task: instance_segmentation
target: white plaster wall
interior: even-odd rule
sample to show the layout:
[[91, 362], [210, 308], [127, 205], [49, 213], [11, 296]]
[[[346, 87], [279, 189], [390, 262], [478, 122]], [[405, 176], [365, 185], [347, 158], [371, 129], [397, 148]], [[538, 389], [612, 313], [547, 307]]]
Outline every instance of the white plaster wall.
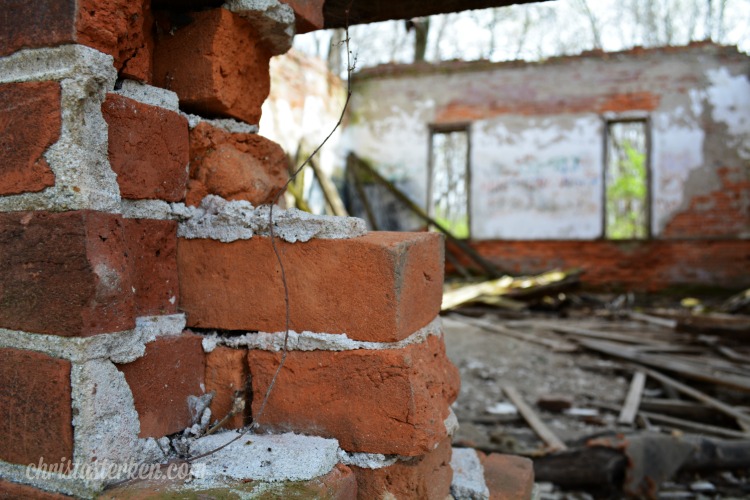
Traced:
[[472, 129], [472, 189], [472, 236], [477, 239], [590, 239], [599, 237], [602, 232], [602, 121], [597, 115], [563, 115], [549, 118], [529, 117], [514, 115], [476, 123]]
[[[356, 84], [350, 115], [354, 118], [345, 133], [343, 147], [367, 159], [387, 177], [411, 188], [408, 194], [423, 205], [426, 197], [429, 130], [431, 122], [471, 121], [471, 208], [472, 239], [593, 239], [602, 236], [603, 211], [602, 200], [603, 178], [604, 119], [649, 118], [651, 123], [651, 169], [652, 234], [659, 238], [675, 215], [690, 208], [691, 199], [723, 189], [717, 168], [745, 166], [750, 178], [750, 59], [727, 48], [708, 45], [673, 50], [610, 54], [605, 57], [567, 58], [547, 63], [519, 66], [458, 63], [453, 71], [449, 63], [435, 69], [387, 68]], [[628, 94], [651, 96], [655, 109], [648, 106], [616, 112], [596, 112], [597, 106]], [[555, 109], [551, 115], [540, 114], [543, 109]]]

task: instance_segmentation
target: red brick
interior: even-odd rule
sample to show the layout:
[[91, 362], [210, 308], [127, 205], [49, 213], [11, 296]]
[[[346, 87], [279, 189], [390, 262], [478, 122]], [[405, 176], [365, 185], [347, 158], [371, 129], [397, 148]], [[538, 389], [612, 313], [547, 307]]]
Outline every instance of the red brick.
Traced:
[[619, 242], [613, 241], [526, 241], [490, 240], [472, 243], [473, 247], [484, 257], [501, 264], [503, 268], [514, 274], [533, 274], [555, 268], [566, 268], [579, 267], [585, 271], [582, 277], [582, 283], [587, 286], [606, 289], [628, 289], [636, 291], [659, 291], [671, 286], [694, 285], [740, 289], [750, 287], [750, 245], [746, 239], [691, 239], [687, 240], [655, 240]]
[[408, 461], [400, 461], [393, 465], [378, 469], [367, 469], [351, 467], [357, 477], [358, 489], [358, 499], [364, 500], [392, 498], [399, 499], [442, 500], [450, 498], [450, 487], [453, 473], [450, 462], [452, 452], [450, 438], [447, 438], [434, 450], [427, 454]]
[[188, 109], [207, 115], [231, 117], [257, 125], [261, 115], [261, 105], [268, 95], [270, 87], [269, 63], [270, 53], [264, 45], [257, 32], [248, 21], [223, 8], [189, 14], [192, 22], [186, 25], [167, 29], [157, 40], [154, 56], [154, 80], [156, 85], [175, 91], [179, 96], [181, 105]]
[[153, 20], [150, 13], [150, 0], [80, 0], [39, 0], [32, 2], [24, 0], [5, 0], [0, 4], [3, 14], [0, 18], [0, 56], [5, 56], [21, 49], [47, 47], [70, 43], [81, 43], [113, 56], [115, 66], [123, 76], [148, 82], [151, 75], [151, 56], [153, 49]]
[[3, 160], [0, 164], [0, 195], [6, 195], [40, 191], [55, 184], [55, 176], [43, 155], [59, 138], [61, 125], [61, 92], [59, 82], [30, 82], [28, 83], [12, 83], [0, 85], [0, 150]]
[[182, 200], [185, 194], [189, 156], [188, 124], [186, 119], [178, 113], [158, 107], [148, 105], [114, 94], [109, 94], [102, 107], [103, 115], [109, 126], [109, 145], [108, 150], [110, 163], [117, 176], [118, 183], [123, 197], [133, 199], [160, 199], [173, 202]]
[[487, 456], [479, 452], [480, 459], [484, 468], [485, 481], [490, 492], [490, 500], [531, 500], [534, 482], [534, 474], [533, 463], [529, 458], [494, 453]]
[[[211, 404], [212, 416], [218, 420], [224, 418], [232, 409], [236, 393], [240, 393], [243, 397], [247, 398], [246, 390], [248, 385], [247, 351], [243, 349], [234, 349], [219, 346], [206, 356], [206, 369], [205, 380], [206, 392], [216, 391]], [[246, 414], [249, 414], [249, 403], [246, 398], [246, 412], [235, 415], [223, 426], [227, 429], [240, 428], [246, 424]]]
[[[289, 352], [284, 366], [278, 377], [264, 412], [259, 421], [262, 428], [283, 432], [307, 433], [338, 439], [342, 448], [348, 451], [416, 456], [429, 452], [447, 435], [444, 421], [449, 415], [449, 405], [455, 400], [459, 385], [459, 377], [456, 369], [446, 357], [442, 338], [432, 336], [424, 342], [399, 349], [375, 350]], [[273, 352], [252, 350], [247, 353], [252, 379], [253, 415], [257, 414], [268, 386], [278, 366], [281, 355]]]
[[284, 187], [288, 179], [288, 166], [286, 154], [278, 144], [256, 134], [233, 134], [214, 127], [204, 122], [195, 127], [190, 133], [190, 176], [186, 200], [189, 205], [199, 205], [201, 200], [208, 194], [214, 194], [229, 200], [246, 200], [257, 206], [273, 202], [276, 196]]
[[63, 500], [73, 498], [62, 494], [48, 492], [29, 486], [0, 480], [0, 500], [15, 500], [19, 499], [34, 500]]
[[282, 0], [280, 1], [292, 7], [295, 13], [296, 21], [296, 32], [300, 34], [324, 28], [324, 17], [323, 10], [324, 0]]
[[[65, 360], [56, 359], [40, 353], [0, 347], [0, 432], [3, 437], [3, 444], [0, 448], [0, 459], [9, 462], [26, 465], [33, 463], [38, 464], [41, 458], [47, 464], [60, 463], [61, 459], [72, 460], [73, 452], [72, 404], [70, 375], [71, 363]], [[4, 488], [0, 485], [0, 496]]]
[[[299, 332], [346, 333], [351, 339], [379, 342], [394, 342], [405, 338], [427, 324], [438, 314], [442, 298], [443, 263], [441, 237], [433, 233], [400, 233], [374, 232], [362, 237], [340, 240], [315, 239], [305, 243], [276, 242], [284, 263], [289, 289], [291, 328]], [[284, 292], [277, 261], [268, 237], [254, 237], [226, 244], [212, 240], [178, 239], [178, 270], [180, 278], [181, 309], [186, 312], [189, 327], [232, 330], [281, 331], [285, 328]]]
[[0, 327], [31, 332], [67, 336], [85, 336], [131, 329], [135, 326], [134, 305], [130, 271], [127, 261], [123, 219], [119, 215], [87, 211], [52, 213], [40, 212], [16, 212], [0, 214], [0, 290]]
[[146, 345], [146, 354], [134, 362], [117, 366], [123, 373], [131, 389], [140, 421], [140, 437], [160, 437], [178, 432], [191, 425], [192, 416], [188, 404], [188, 396], [199, 396], [203, 394], [201, 386], [204, 382], [205, 360], [200, 336], [187, 333], [176, 337], [162, 337]]
[[151, 73], [153, 46], [153, 20], [150, 9], [151, 0], [79, 0], [76, 28], [78, 33], [78, 42], [113, 56], [115, 65], [121, 76], [147, 82], [151, 80]]
[[0, 4], [2, 11], [0, 18], [0, 56], [5, 56], [24, 48], [33, 48], [58, 45], [75, 41], [75, 33], [74, 20], [76, 9], [76, 0], [39, 0], [32, 2], [25, 0], [3, 0]]
[[172, 314], [177, 312], [179, 290], [176, 255], [177, 223], [173, 221], [138, 219], [125, 219], [125, 225], [127, 252], [132, 272], [132, 284], [135, 289], [135, 308], [137, 316]]

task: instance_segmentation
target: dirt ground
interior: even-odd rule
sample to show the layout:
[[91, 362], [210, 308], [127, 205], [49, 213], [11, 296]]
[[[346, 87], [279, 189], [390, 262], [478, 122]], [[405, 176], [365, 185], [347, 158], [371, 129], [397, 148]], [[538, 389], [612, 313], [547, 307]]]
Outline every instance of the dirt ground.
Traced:
[[[448, 355], [461, 373], [462, 385], [459, 397], [453, 407], [461, 426], [454, 439], [455, 444], [475, 447], [484, 451], [519, 454], [533, 457], [543, 452], [544, 444], [517, 413], [503, 392], [503, 386], [511, 385], [558, 437], [568, 444], [599, 434], [632, 431], [633, 427], [617, 425], [617, 412], [605, 410], [606, 406], [620, 408], [625, 400], [632, 372], [623, 369], [623, 364], [590, 352], [555, 352], [550, 348], [485, 330], [447, 315], [443, 320]], [[682, 477], [662, 485], [658, 498], [750, 498], [750, 490], [741, 473], [724, 471], [711, 477]], [[538, 498], [545, 500], [595, 498], [587, 492], [562, 492], [550, 483], [537, 486]], [[543, 410], [537, 404], [538, 399], [551, 396], [555, 399], [572, 400], [572, 408], [564, 412]], [[541, 316], [542, 320], [581, 325], [585, 318], [562, 319], [551, 316]], [[643, 396], [661, 397], [657, 389], [647, 387]], [[494, 319], [500, 324], [506, 321]]]

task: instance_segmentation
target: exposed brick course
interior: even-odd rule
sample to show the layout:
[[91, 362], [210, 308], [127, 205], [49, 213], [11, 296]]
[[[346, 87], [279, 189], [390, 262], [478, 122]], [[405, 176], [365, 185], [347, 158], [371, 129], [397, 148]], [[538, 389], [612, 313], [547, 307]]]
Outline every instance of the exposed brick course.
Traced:
[[190, 177], [186, 201], [189, 205], [199, 205], [201, 200], [208, 194], [214, 194], [229, 200], [245, 200], [257, 205], [272, 203], [277, 194], [283, 189], [288, 178], [288, 168], [286, 154], [278, 144], [256, 134], [232, 134], [203, 122], [190, 131]]
[[0, 327], [31, 332], [65, 336], [88, 336], [100, 333], [128, 330], [135, 326], [134, 303], [130, 271], [127, 262], [123, 219], [119, 215], [87, 211], [52, 213], [40, 211], [0, 213]]
[[154, 56], [154, 81], [158, 86], [172, 90], [179, 95], [181, 106], [207, 116], [221, 116], [235, 118], [256, 125], [261, 117], [261, 105], [268, 95], [270, 88], [269, 64], [270, 54], [251, 23], [225, 9], [220, 8], [189, 14], [189, 23], [181, 26], [167, 26], [157, 41]]
[[109, 142], [108, 151], [110, 163], [117, 176], [122, 197], [132, 199], [160, 199], [173, 202], [180, 201], [184, 198], [187, 180], [187, 166], [189, 159], [188, 123], [186, 119], [178, 113], [160, 107], [147, 105], [119, 95], [110, 93], [102, 106], [102, 111], [109, 128]]
[[12, 83], [0, 85], [0, 155], [3, 159], [0, 163], [0, 195], [6, 195], [40, 191], [55, 184], [55, 176], [43, 155], [49, 147], [59, 139], [61, 124], [61, 95], [60, 84], [56, 82], [28, 82], [26, 83]]
[[0, 18], [0, 56], [8, 55], [21, 49], [47, 47], [70, 43], [80, 43], [114, 56], [114, 65], [122, 76], [148, 82], [151, 76], [151, 56], [153, 44], [153, 22], [150, 12], [150, 0], [54, 0], [39, 0], [31, 2], [24, 0], [4, 0], [0, 5], [3, 14]]
[[125, 219], [126, 246], [129, 261], [132, 271], [132, 285], [135, 290], [135, 308], [137, 316], [172, 314], [177, 312], [179, 289], [176, 257], [177, 223], [172, 221], [141, 219]]
[[423, 456], [417, 457], [409, 461], [400, 461], [393, 465], [378, 469], [367, 469], [351, 467], [357, 477], [358, 489], [358, 499], [363, 500], [393, 498], [402, 499], [444, 500], [450, 497], [450, 487], [453, 473], [450, 463], [452, 451], [450, 437], [441, 442], [437, 448]]
[[[432, 336], [427, 341], [400, 349], [376, 350], [289, 352], [259, 423], [261, 428], [312, 434], [338, 439], [342, 448], [348, 451], [416, 456], [430, 452], [447, 435], [444, 421], [449, 415], [449, 406], [456, 398], [459, 386], [459, 377], [456, 369], [446, 357], [442, 338]], [[250, 350], [248, 354], [254, 396], [252, 410], [256, 414], [280, 360], [281, 353]]]
[[[375, 232], [361, 237], [343, 240], [314, 239], [306, 243], [289, 244], [278, 240], [277, 245], [283, 255], [290, 298], [291, 328], [299, 332], [345, 333], [352, 339], [379, 342], [394, 342], [405, 338], [427, 324], [438, 314], [442, 298], [443, 265], [441, 236], [433, 233], [399, 233]], [[268, 237], [226, 243], [210, 240], [178, 240], [178, 269], [180, 277], [181, 309], [187, 313], [188, 325], [192, 327], [275, 332], [285, 329], [284, 292], [277, 261]]]
[[660, 240], [619, 242], [609, 241], [503, 241], [497, 240], [472, 242], [472, 246], [503, 269], [514, 274], [533, 274], [556, 268], [580, 267], [586, 271], [581, 280], [586, 285], [594, 287], [640, 291], [659, 291], [671, 286], [690, 285], [722, 287], [734, 289], [750, 286], [750, 245], [747, 240], [733, 239], [697, 240]]
[[131, 389], [140, 421], [140, 437], [160, 437], [177, 432], [191, 425], [192, 416], [188, 404], [188, 396], [201, 396], [204, 392], [201, 386], [204, 382], [205, 362], [200, 336], [186, 333], [176, 337], [162, 337], [146, 345], [145, 355], [131, 363], [118, 365]]
[[[34, 352], [0, 347], [0, 431], [3, 441], [0, 451], [0, 460], [24, 465], [39, 464], [41, 458], [47, 464], [60, 463], [61, 459], [72, 460], [73, 452], [72, 406], [70, 374], [70, 362]], [[0, 483], [0, 499], [7, 492], [14, 491], [11, 487]]]

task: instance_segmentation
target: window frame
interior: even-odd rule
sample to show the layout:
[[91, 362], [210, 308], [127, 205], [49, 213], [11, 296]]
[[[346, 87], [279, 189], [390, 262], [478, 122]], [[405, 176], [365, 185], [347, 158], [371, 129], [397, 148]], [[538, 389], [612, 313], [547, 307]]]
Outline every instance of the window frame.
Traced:
[[434, 163], [433, 148], [434, 144], [433, 139], [436, 134], [445, 134], [457, 132], [464, 132], [466, 136], [467, 148], [465, 166], [466, 206], [468, 233], [467, 237], [458, 239], [472, 240], [472, 201], [471, 188], [472, 174], [471, 169], [472, 133], [471, 122], [455, 122], [457, 123], [437, 124], [428, 124], [428, 154], [427, 177], [427, 185], [425, 202], [428, 216], [434, 218], [434, 206], [432, 197], [433, 185], [433, 175]]
[[[602, 205], [601, 216], [601, 239], [612, 242], [648, 241], [654, 239], [652, 218], [653, 212], [653, 172], [652, 165], [653, 157], [652, 122], [650, 114], [630, 113], [619, 115], [614, 114], [602, 116], [603, 131], [602, 160], [602, 176], [601, 201]], [[645, 204], [646, 234], [643, 238], [618, 239], [609, 237], [607, 233], [607, 196], [609, 159], [610, 127], [618, 123], [642, 123], [644, 127], [645, 143], [646, 152], [645, 156], [646, 188]]]

